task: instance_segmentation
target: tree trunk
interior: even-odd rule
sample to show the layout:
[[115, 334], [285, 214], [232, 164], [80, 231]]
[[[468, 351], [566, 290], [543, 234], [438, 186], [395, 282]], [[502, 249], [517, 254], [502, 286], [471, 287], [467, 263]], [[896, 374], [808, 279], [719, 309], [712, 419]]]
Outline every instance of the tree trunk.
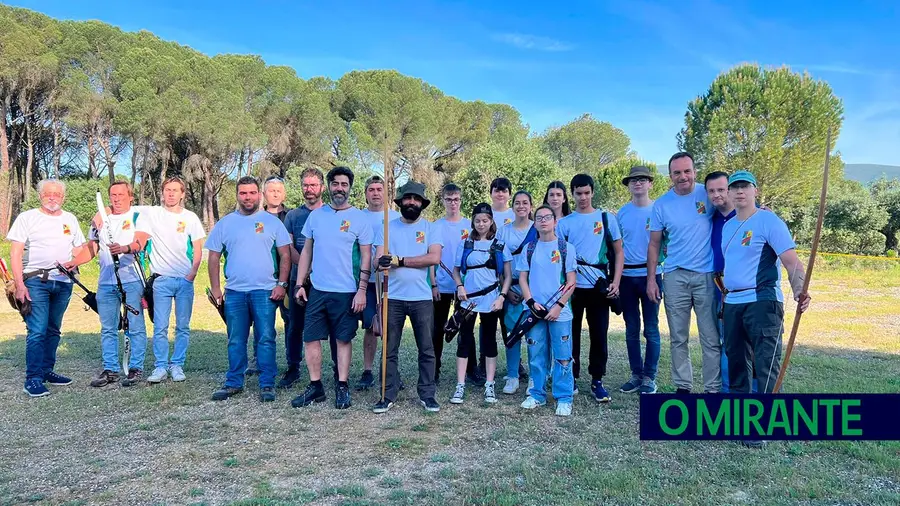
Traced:
[[108, 173], [109, 183], [111, 186], [115, 181], [115, 173], [114, 169], [116, 164], [116, 156], [113, 155], [110, 148], [110, 138], [101, 138], [97, 141], [103, 151]]
[[[239, 154], [239, 158], [237, 166], [237, 171], [236, 180], [239, 180], [242, 176], [242, 167], [245, 160], [245, 154], [244, 149], [241, 149]], [[249, 152], [249, 147], [248, 149], [248, 154]], [[248, 173], [249, 175], [249, 170]]]
[[0, 103], [0, 234], [5, 237], [9, 229], [11, 217], [10, 186], [11, 170], [9, 152], [9, 143], [7, 129], [7, 115], [9, 107], [9, 96], [7, 95]]
[[57, 179], [60, 175], [61, 158], [62, 152], [61, 142], [62, 138], [61, 133], [61, 122], [54, 116], [51, 122], [53, 135], [53, 161], [52, 172], [48, 171], [48, 177], [53, 178], [54, 174]]
[[[131, 172], [130, 182], [133, 189], [136, 187], [137, 167], [138, 158], [139, 140], [137, 135], [133, 135], [132, 139]], [[142, 190], [140, 196], [138, 197], [139, 201], [143, 201], [142, 196], [143, 192]]]
[[96, 162], [96, 157], [97, 153], [96, 150], [94, 137], [93, 133], [90, 133], [87, 138], [88, 163], [89, 169], [90, 179], [99, 179], [99, 173]]
[[32, 174], [34, 163], [34, 144], [32, 136], [32, 131], [31, 124], [27, 116], [25, 120], [26, 140], [26, 163], [24, 177], [24, 184], [22, 190], [22, 202], [27, 201], [33, 183], [32, 178]]

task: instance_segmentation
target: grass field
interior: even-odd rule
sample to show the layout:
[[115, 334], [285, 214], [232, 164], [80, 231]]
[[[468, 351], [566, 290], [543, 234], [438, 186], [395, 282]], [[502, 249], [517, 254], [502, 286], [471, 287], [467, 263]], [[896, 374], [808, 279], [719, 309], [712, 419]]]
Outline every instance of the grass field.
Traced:
[[[280, 392], [276, 404], [260, 405], [254, 378], [243, 395], [220, 404], [208, 400], [227, 366], [224, 326], [202, 295], [205, 275], [198, 281], [186, 383], [92, 389], [87, 383], [99, 365], [99, 323], [74, 297], [66, 317], [57, 370], [77, 379], [70, 387], [52, 387], [51, 397], [31, 400], [21, 392], [24, 369], [24, 323], [4, 304], [0, 321], [0, 504], [378, 504], [900, 504], [900, 443], [774, 443], [761, 450], [748, 450], [729, 442], [641, 442], [638, 438], [638, 396], [613, 392], [613, 403], [600, 407], [584, 395], [576, 397], [574, 418], [555, 418], [552, 406], [529, 413], [517, 408], [523, 396], [503, 396], [496, 406], [483, 405], [476, 390], [462, 407], [447, 404], [453, 381], [444, 381], [439, 390], [440, 414], [425, 414], [418, 404], [413, 388], [405, 390], [395, 408], [384, 416], [370, 413], [378, 393], [355, 394], [351, 410], [335, 411], [330, 378], [325, 380], [330, 402], [301, 410], [291, 408], [288, 401], [300, 391]], [[815, 272], [813, 307], [803, 322], [785, 390], [795, 392], [900, 392], [900, 269], [858, 271], [836, 268]], [[612, 319], [608, 386], [616, 387], [629, 376], [621, 319]], [[402, 350], [401, 369], [407, 385], [415, 385], [415, 350], [409, 335]], [[670, 392], [667, 330], [663, 319], [663, 349], [659, 383]], [[699, 387], [699, 344], [692, 340], [696, 382]], [[360, 371], [361, 348], [354, 350], [353, 380]], [[454, 344], [444, 355], [445, 372], [452, 370]], [[97, 272], [89, 269], [84, 278], [93, 284]], [[795, 309], [788, 303], [788, 326]]]

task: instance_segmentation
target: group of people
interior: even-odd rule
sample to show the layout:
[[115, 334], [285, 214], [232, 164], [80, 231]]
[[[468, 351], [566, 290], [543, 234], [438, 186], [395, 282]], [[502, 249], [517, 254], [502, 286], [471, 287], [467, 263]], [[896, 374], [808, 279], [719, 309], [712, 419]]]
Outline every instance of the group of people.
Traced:
[[[348, 167], [336, 167], [326, 174], [311, 168], [301, 174], [304, 205], [287, 210], [283, 179], [242, 177], [236, 183], [237, 210], [220, 218], [207, 237], [197, 216], [183, 207], [185, 184], [178, 176], [163, 181], [161, 206], [132, 206], [132, 188], [124, 181], [109, 186], [109, 214], [99, 213], [85, 239], [75, 216], [62, 210], [66, 187], [58, 180], [44, 180], [38, 187], [42, 207], [20, 213], [9, 232], [15, 295], [27, 326], [25, 392], [32, 396], [49, 395], [46, 385], [66, 385], [72, 380], [54, 371], [62, 317], [72, 292], [73, 270], [99, 256], [100, 274], [96, 296], [101, 325], [102, 369], [91, 386], [142, 382], [147, 339], [142, 308], [152, 306], [154, 368], [146, 382], [184, 381], [194, 286], [204, 246], [208, 252], [209, 298], [221, 310], [227, 329], [229, 370], [211, 399], [221, 401], [243, 392], [247, 375], [258, 373], [260, 401], [275, 401], [277, 389], [291, 389], [301, 378], [301, 363], [305, 362], [310, 382], [291, 404], [298, 408], [328, 400], [322, 380], [323, 340], [330, 344], [336, 409], [351, 407], [350, 371], [353, 340], [363, 326], [363, 370], [354, 388], [361, 391], [375, 386], [374, 361], [380, 335], [386, 331], [384, 394], [372, 408], [377, 414], [390, 410], [404, 388], [399, 372], [399, 350], [405, 319], [409, 318], [418, 351], [417, 395], [425, 411], [439, 411], [435, 385], [440, 381], [443, 347], [456, 338], [456, 384], [449, 403], [465, 403], [467, 386], [483, 387], [483, 402], [497, 403], [498, 326], [507, 361], [503, 394], [515, 395], [527, 381], [522, 409], [536, 409], [548, 403], [547, 382], [559, 416], [570, 416], [581, 376], [582, 321], [587, 322], [590, 397], [603, 404], [612, 398], [606, 385], [610, 312], [623, 315], [631, 377], [618, 388], [623, 393], [655, 394], [660, 353], [659, 306], [664, 302], [671, 338], [671, 375], [677, 394], [693, 391], [688, 340], [692, 309], [699, 328], [704, 392], [772, 392], [779, 369], [783, 323], [782, 264], [787, 270], [795, 299], [805, 311], [811, 299], [802, 291], [804, 271], [785, 223], [771, 210], [757, 207], [757, 182], [750, 172], [712, 173], [699, 185], [690, 154], [678, 153], [669, 160], [670, 189], [654, 202], [649, 195], [657, 173], [636, 165], [622, 181], [632, 199], [616, 212], [594, 208], [594, 181], [587, 173], [551, 183], [539, 205], [527, 191], [514, 191], [508, 178], [496, 178], [490, 185], [491, 202], [473, 205], [469, 219], [462, 215], [462, 191], [451, 182], [438, 191], [445, 215], [432, 223], [421, 215], [431, 204], [425, 185], [409, 180], [397, 190], [385, 225], [386, 182], [376, 175], [364, 183], [366, 210], [349, 204], [355, 176]], [[278, 312], [284, 321], [286, 371], [278, 379], [275, 320]], [[132, 344], [129, 361], [119, 367], [118, 329], [123, 328]], [[173, 305], [176, 319], [174, 352], [170, 353], [168, 325]], [[145, 280], [144, 259], [151, 275]]]

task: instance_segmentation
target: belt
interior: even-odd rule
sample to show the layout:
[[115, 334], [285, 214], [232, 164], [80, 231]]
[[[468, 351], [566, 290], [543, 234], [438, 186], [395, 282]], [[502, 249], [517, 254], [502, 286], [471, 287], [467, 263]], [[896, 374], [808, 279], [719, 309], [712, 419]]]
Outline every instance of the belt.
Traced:
[[647, 263], [644, 263], [640, 264], [625, 264], [624, 267], [626, 269], [630, 269], [645, 268], [647, 267]]
[[37, 269], [31, 272], [23, 274], [23, 281], [34, 277], [41, 276], [41, 281], [45, 283], [48, 279], [50, 272], [55, 269]]

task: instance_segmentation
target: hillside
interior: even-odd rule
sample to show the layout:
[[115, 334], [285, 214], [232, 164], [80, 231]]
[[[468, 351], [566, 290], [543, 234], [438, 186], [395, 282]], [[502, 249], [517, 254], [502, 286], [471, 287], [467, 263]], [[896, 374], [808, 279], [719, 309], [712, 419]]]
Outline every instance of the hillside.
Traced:
[[900, 166], [871, 164], [851, 164], [847, 163], [844, 170], [845, 178], [858, 181], [864, 183], [870, 182], [884, 175], [889, 179], [900, 178]]

